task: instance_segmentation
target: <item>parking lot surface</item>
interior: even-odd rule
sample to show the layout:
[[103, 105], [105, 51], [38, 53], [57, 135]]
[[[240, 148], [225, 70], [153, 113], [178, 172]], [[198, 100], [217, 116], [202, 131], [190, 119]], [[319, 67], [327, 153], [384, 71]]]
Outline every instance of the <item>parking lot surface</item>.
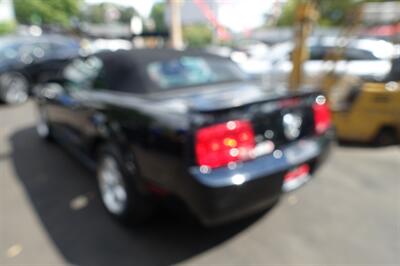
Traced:
[[381, 148], [353, 146], [335, 146], [328, 161], [317, 173], [314, 179], [299, 190], [286, 194], [276, 206], [260, 215], [219, 227], [208, 229], [199, 226], [189, 214], [181, 211], [166, 209], [159, 212], [149, 224], [140, 228], [124, 228], [115, 223], [102, 208], [96, 189], [93, 174], [58, 146], [40, 141], [34, 128], [35, 118], [35, 108], [32, 102], [17, 106], [0, 105], [0, 264], [51, 265], [73, 264], [78, 265], [164, 265], [168, 264], [221, 265], [305, 265], [400, 265], [400, 148], [396, 146]]

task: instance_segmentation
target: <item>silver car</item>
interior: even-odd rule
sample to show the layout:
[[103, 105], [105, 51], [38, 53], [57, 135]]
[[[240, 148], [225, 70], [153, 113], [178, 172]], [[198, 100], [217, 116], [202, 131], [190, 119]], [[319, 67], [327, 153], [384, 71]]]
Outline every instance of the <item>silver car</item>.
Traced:
[[[307, 85], [316, 85], [320, 84], [325, 74], [329, 72], [332, 72], [338, 75], [350, 75], [378, 81], [387, 76], [391, 68], [391, 60], [396, 54], [396, 47], [392, 44], [386, 41], [374, 39], [339, 39], [332, 37], [325, 37], [321, 38], [310, 38], [308, 42], [309, 53], [310, 59], [304, 63], [304, 83]], [[271, 51], [270, 66], [266, 78], [270, 83], [286, 85], [290, 74], [292, 70], [291, 54], [294, 46], [293, 42], [287, 42], [275, 46]], [[327, 60], [328, 53], [333, 52], [335, 47], [344, 47], [342, 59], [337, 61]]]

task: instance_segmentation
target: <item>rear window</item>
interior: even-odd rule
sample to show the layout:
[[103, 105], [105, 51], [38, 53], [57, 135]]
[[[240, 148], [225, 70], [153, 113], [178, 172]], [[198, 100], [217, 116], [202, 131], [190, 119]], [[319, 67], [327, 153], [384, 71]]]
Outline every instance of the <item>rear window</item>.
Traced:
[[152, 82], [156, 84], [161, 90], [165, 90], [179, 88], [196, 86], [205, 84], [209, 84], [244, 80], [245, 76], [235, 64], [229, 60], [215, 58], [211, 58], [186, 56], [178, 58], [164, 61], [151, 62], [147, 66], [147, 74]]

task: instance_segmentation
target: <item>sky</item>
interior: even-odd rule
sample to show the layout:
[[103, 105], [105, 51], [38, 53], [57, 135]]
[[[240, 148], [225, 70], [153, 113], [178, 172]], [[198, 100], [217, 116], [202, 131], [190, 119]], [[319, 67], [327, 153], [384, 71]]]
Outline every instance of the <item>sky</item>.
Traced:
[[265, 21], [264, 14], [271, 9], [275, 1], [273, 0], [220, 0], [220, 7], [218, 16], [221, 24], [225, 25], [234, 31], [244, 31], [261, 26]]
[[[269, 10], [270, 10], [276, 0], [218, 0], [221, 7], [218, 15], [220, 23], [228, 27], [234, 31], [241, 31], [260, 26], [264, 21], [264, 14]], [[144, 17], [148, 16], [154, 3], [162, 1], [160, 0], [86, 0], [87, 3], [94, 3], [109, 2], [127, 6], [132, 6]]]
[[85, 0], [85, 2], [90, 4], [97, 3], [107, 2], [127, 6], [132, 6], [143, 16], [148, 16], [154, 3], [159, 2], [161, 1], [159, 0]]

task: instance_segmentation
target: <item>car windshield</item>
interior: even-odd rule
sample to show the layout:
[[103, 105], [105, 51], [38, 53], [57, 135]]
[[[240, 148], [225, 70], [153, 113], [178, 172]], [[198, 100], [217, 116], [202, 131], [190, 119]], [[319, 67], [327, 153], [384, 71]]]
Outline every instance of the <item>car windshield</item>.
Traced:
[[21, 43], [11, 42], [6, 41], [2, 43], [0, 43], [0, 61], [12, 60], [18, 57], [18, 52], [21, 46]]
[[210, 84], [226, 82], [230, 82], [244, 80], [245, 76], [237, 66], [233, 62], [224, 59], [200, 57], [185, 56], [180, 58], [164, 61], [160, 61], [152, 62], [147, 65], [147, 74], [151, 80], [162, 90], [196, 86], [206, 84]]

